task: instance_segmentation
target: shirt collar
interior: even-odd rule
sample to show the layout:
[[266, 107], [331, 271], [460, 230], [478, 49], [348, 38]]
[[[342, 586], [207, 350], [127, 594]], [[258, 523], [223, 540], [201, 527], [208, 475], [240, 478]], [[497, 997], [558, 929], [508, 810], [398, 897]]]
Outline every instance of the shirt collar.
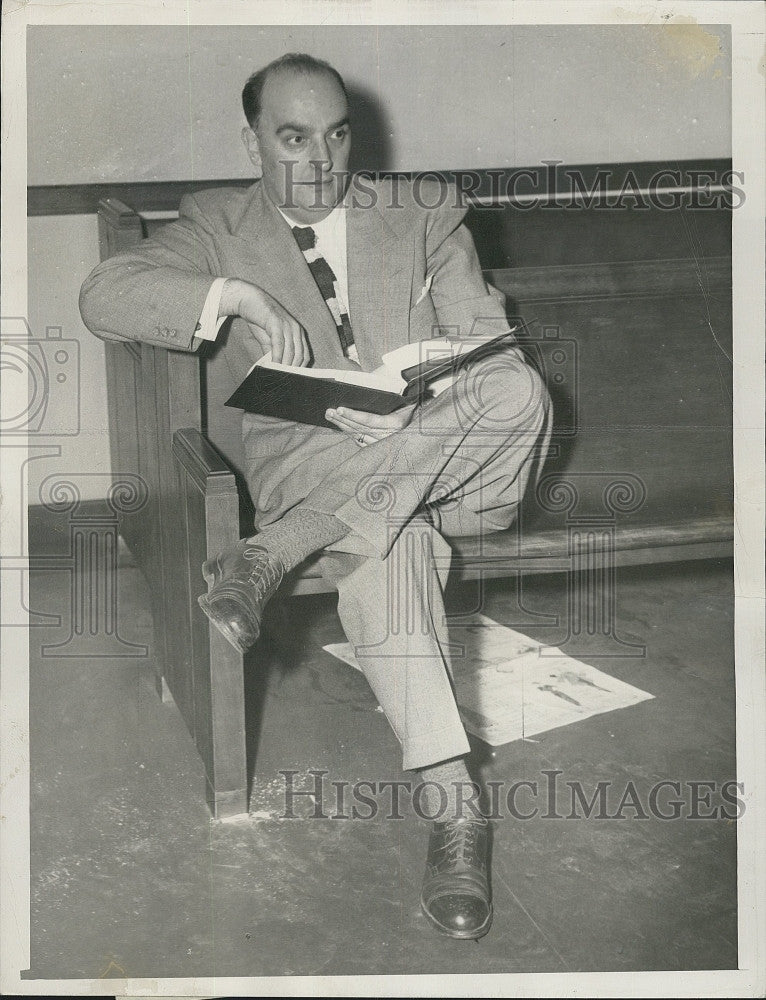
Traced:
[[316, 234], [319, 240], [323, 234], [328, 234], [334, 232], [345, 218], [344, 211], [346, 207], [344, 202], [340, 202], [325, 218], [318, 222], [310, 224], [299, 223], [290, 219], [282, 209], [277, 206], [277, 209], [291, 228], [312, 228]]

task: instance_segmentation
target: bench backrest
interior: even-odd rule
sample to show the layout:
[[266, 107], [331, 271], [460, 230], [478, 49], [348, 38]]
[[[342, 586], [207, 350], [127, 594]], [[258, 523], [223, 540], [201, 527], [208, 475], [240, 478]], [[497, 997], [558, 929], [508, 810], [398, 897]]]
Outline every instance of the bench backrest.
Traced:
[[[554, 401], [555, 422], [553, 448], [544, 473], [549, 484], [565, 478], [576, 485], [580, 507], [603, 508], [604, 479], [628, 480], [645, 495], [628, 516], [633, 524], [672, 528], [690, 522], [731, 521], [733, 490], [731, 431], [731, 261], [724, 252], [730, 219], [722, 212], [689, 220], [671, 212], [654, 219], [622, 209], [617, 213], [577, 213], [585, 263], [560, 263], [544, 266], [489, 266], [484, 274], [509, 297], [510, 311], [525, 322], [524, 346], [545, 377]], [[112, 409], [119, 409], [125, 427], [123, 451], [130, 448], [135, 422], [129, 411], [136, 361], [143, 351], [144, 396], [170, 395], [162, 424], [169, 433], [182, 427], [199, 427], [237, 473], [243, 465], [238, 411], [205, 405], [207, 397], [224, 398], [235, 388], [227, 367], [210, 359], [130, 344], [123, 388], [111, 378]], [[519, 211], [510, 205], [494, 209], [473, 209], [467, 217], [484, 264], [513, 263], [522, 253], [514, 223]], [[102, 257], [137, 243], [161, 221], [147, 220], [113, 199], [102, 203], [99, 213]], [[525, 525], [531, 529], [562, 523], [554, 504], [533, 497], [526, 502]], [[539, 260], [547, 242], [558, 231], [551, 215], [531, 227], [539, 238], [530, 253]], [[574, 248], [571, 211], [565, 218], [568, 245]], [[697, 257], [702, 239], [708, 257]], [[179, 381], [186, 391], [172, 390]]]

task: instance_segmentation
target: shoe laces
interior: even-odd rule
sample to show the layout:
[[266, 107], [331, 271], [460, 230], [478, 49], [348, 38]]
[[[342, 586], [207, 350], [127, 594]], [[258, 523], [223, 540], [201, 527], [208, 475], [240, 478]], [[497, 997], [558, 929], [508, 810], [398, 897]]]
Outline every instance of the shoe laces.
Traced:
[[245, 547], [242, 554], [244, 559], [253, 564], [247, 581], [254, 586], [261, 588], [265, 591], [280, 583], [283, 575], [282, 567], [279, 561], [271, 556], [269, 552], [261, 546], [251, 545]]
[[451, 824], [442, 847], [444, 854], [444, 860], [451, 864], [462, 862], [472, 866], [477, 860], [476, 851], [479, 834], [484, 828], [478, 824], [469, 821], [467, 822]]

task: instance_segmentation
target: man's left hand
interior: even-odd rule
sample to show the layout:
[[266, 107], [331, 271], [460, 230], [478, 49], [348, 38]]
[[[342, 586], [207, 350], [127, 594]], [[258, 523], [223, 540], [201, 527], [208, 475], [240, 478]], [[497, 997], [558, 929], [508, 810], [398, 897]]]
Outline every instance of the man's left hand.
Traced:
[[385, 438], [407, 426], [411, 420], [417, 404], [413, 404], [395, 411], [386, 416], [344, 407], [326, 410], [326, 418], [360, 445], [363, 446]]

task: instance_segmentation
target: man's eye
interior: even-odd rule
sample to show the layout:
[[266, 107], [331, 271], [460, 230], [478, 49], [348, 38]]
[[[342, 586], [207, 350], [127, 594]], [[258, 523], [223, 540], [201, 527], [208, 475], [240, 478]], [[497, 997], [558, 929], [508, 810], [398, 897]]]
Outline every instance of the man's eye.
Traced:
[[338, 141], [344, 140], [348, 133], [348, 129], [344, 128], [340, 128], [334, 132], [332, 137]]
[[299, 135], [289, 136], [286, 141], [288, 145], [292, 145], [295, 146], [299, 145], [304, 142], [304, 137]]

